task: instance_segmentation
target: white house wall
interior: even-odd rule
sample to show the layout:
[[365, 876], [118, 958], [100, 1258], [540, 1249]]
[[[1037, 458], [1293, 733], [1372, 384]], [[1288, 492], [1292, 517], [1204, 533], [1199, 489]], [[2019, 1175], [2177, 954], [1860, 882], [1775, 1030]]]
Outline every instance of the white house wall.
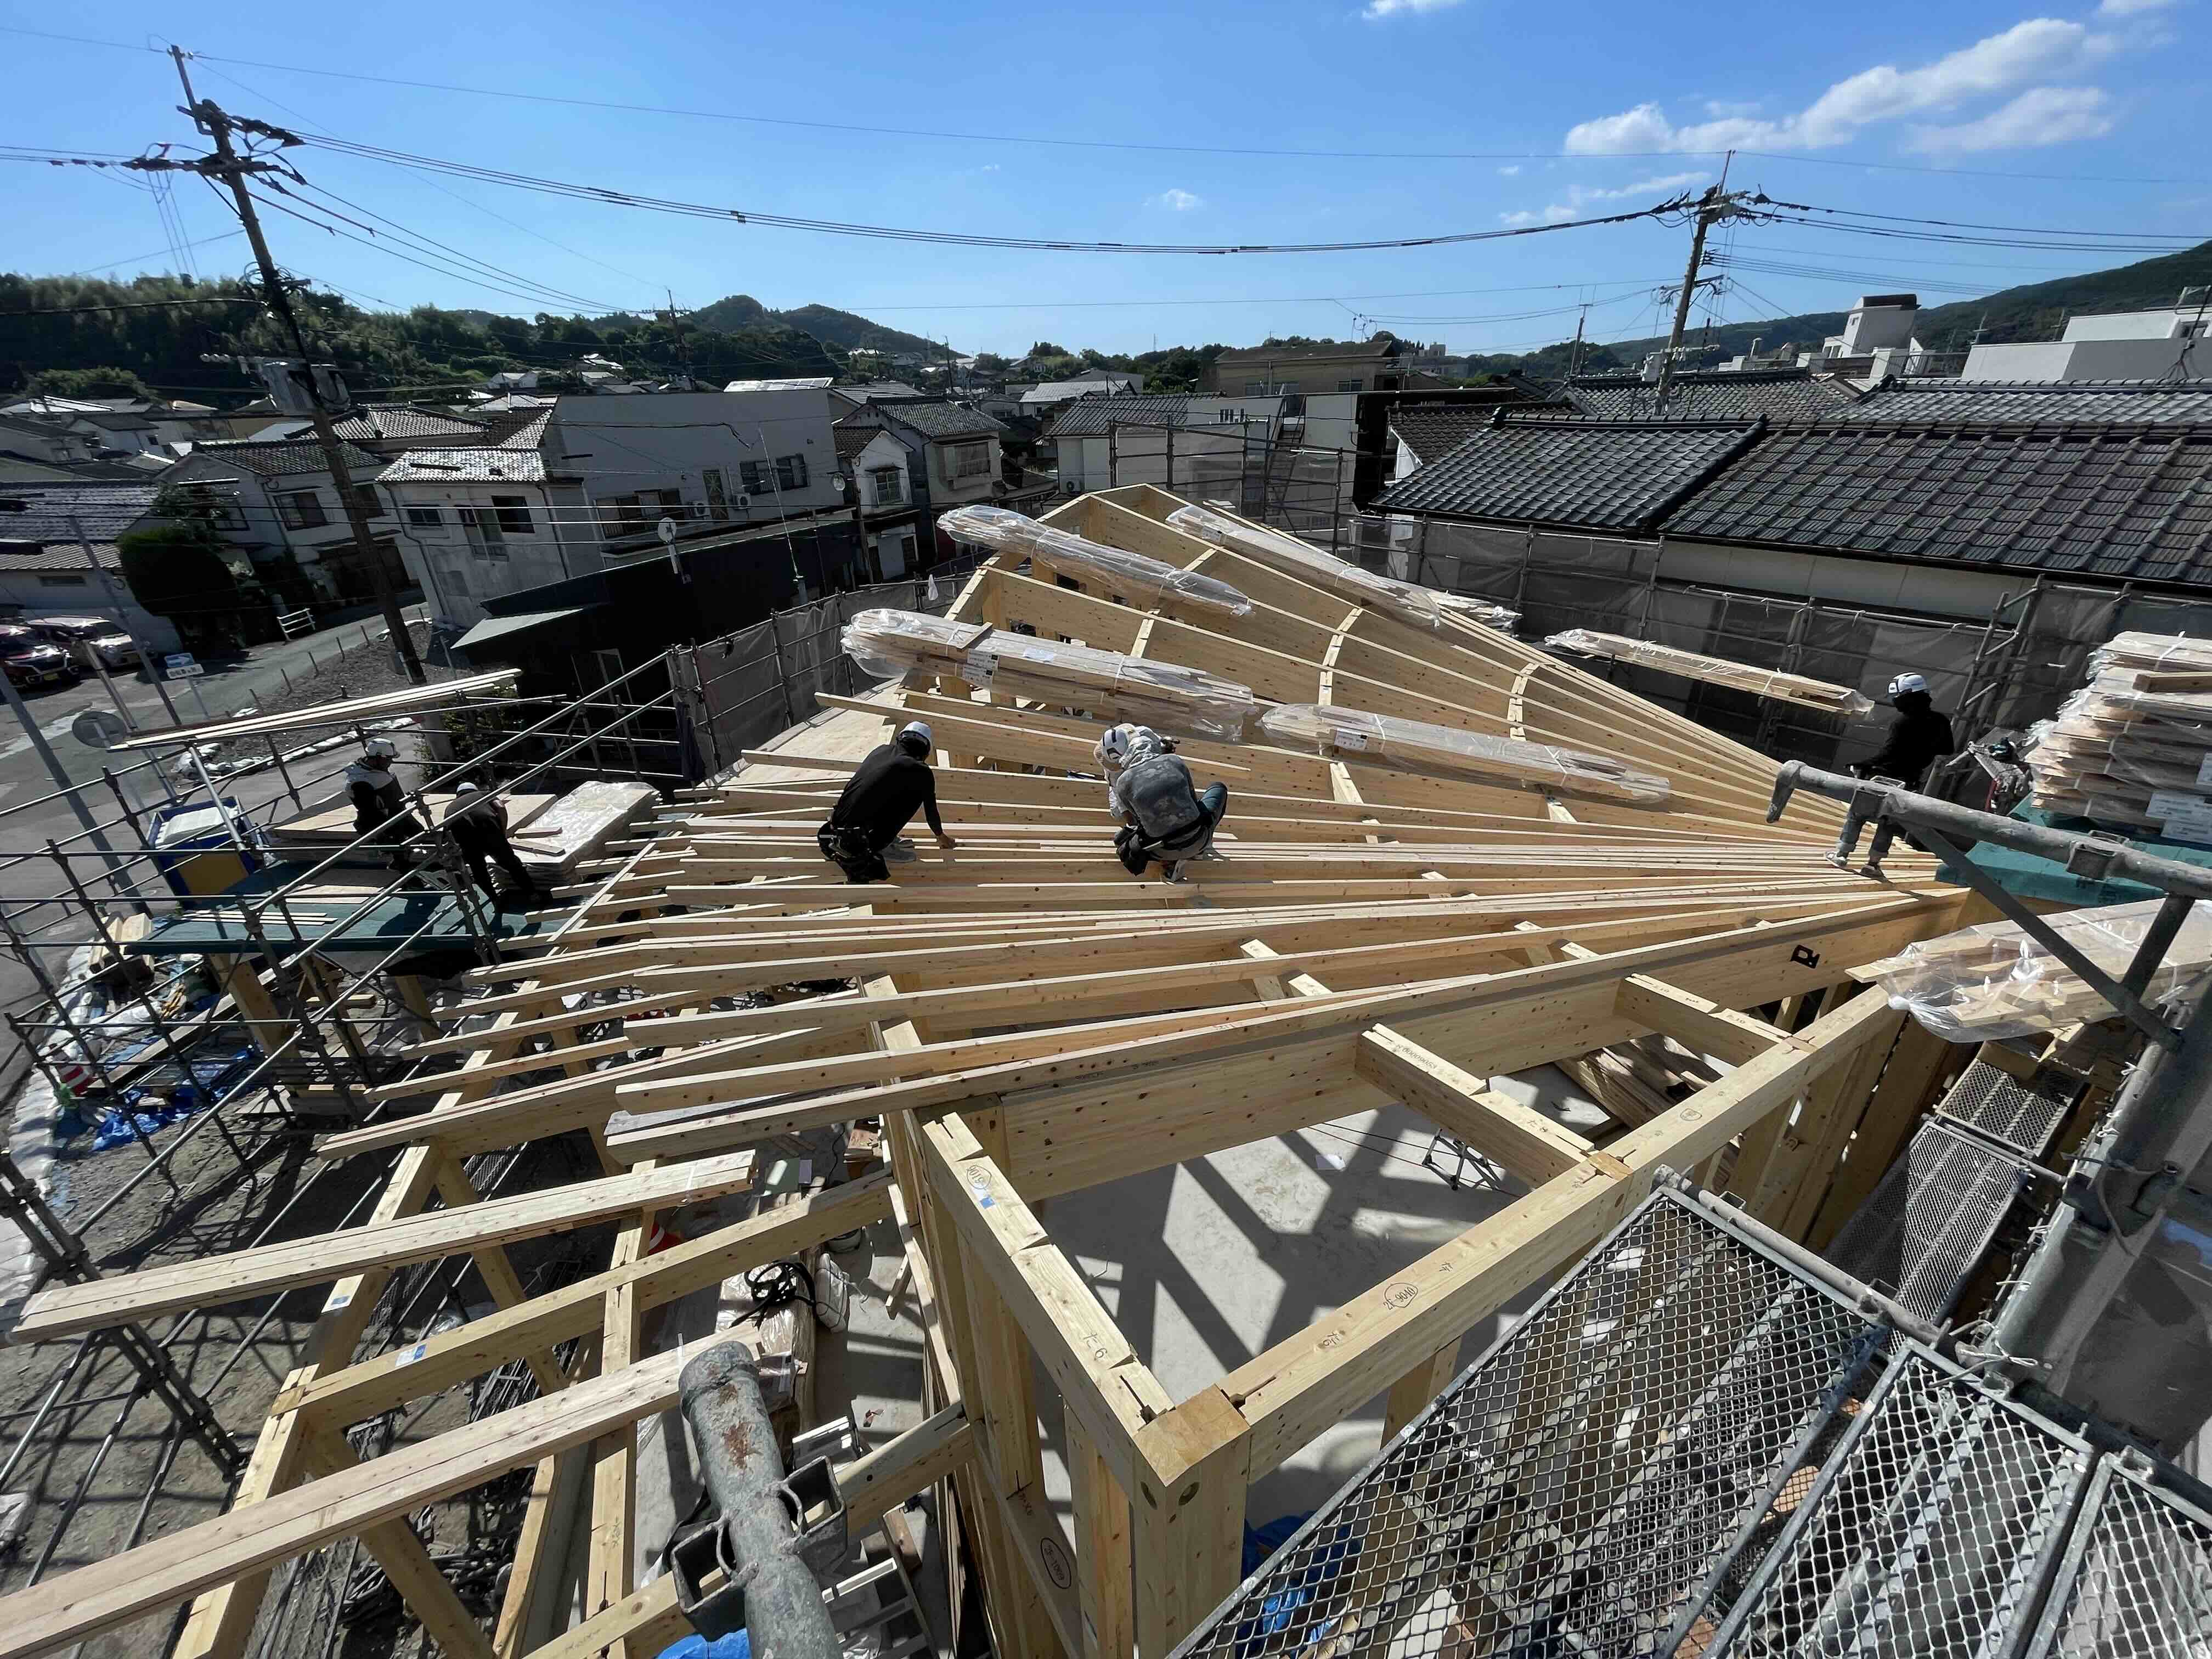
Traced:
[[[763, 392], [643, 394], [626, 398], [563, 397], [546, 435], [545, 460], [549, 471], [581, 475], [594, 504], [644, 490], [678, 489], [696, 520], [744, 525], [840, 506], [831, 479], [838, 471], [828, 391], [820, 387]], [[807, 483], [799, 489], [768, 488], [740, 507], [744, 465], [796, 454], [805, 459]], [[712, 511], [706, 474], [710, 468], [720, 471], [726, 519]]]
[[[591, 573], [603, 566], [602, 547], [580, 489], [526, 483], [471, 482], [449, 484], [414, 483], [383, 487], [395, 505], [394, 533], [410, 580], [423, 588], [438, 618], [466, 627], [484, 618], [486, 600]], [[475, 550], [459, 509], [471, 507], [482, 518], [494, 514], [493, 496], [524, 496], [533, 529], [528, 536], [503, 532], [499, 541], [503, 558]], [[436, 507], [441, 521], [436, 526], [418, 526], [409, 520], [408, 507]]]

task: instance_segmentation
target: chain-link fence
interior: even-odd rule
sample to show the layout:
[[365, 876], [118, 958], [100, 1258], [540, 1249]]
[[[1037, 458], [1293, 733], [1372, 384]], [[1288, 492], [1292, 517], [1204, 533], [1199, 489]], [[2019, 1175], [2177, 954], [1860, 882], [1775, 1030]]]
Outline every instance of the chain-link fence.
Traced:
[[1289, 1542], [1180, 1651], [1227, 1659], [1326, 1650], [1411, 1656], [1533, 1654], [1669, 1654], [1686, 1633], [1706, 1584], [1764, 1512], [1869, 1354], [1873, 1328], [1838, 1297], [1669, 1192], [1655, 1194]]

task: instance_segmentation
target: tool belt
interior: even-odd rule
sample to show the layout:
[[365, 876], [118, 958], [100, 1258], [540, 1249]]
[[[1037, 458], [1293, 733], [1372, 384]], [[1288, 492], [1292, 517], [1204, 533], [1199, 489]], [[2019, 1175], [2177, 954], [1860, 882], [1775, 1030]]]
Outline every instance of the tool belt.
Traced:
[[852, 884], [861, 884], [889, 879], [889, 868], [864, 830], [827, 823], [817, 831], [817, 844], [824, 858], [836, 864]]

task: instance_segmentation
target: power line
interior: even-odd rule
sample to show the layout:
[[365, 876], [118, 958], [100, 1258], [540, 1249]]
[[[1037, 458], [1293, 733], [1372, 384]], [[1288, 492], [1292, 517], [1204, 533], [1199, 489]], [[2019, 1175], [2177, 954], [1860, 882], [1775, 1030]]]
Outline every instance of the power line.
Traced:
[[1679, 210], [1685, 203], [1671, 200], [1652, 207], [1561, 223], [1415, 236], [1316, 243], [1155, 244], [927, 230], [805, 218], [661, 198], [399, 152], [345, 140], [293, 135], [300, 143], [404, 167], [426, 167], [519, 189], [665, 213], [825, 234], [937, 245], [1026, 251], [1216, 255], [1383, 251], [1477, 243], [1638, 221]]

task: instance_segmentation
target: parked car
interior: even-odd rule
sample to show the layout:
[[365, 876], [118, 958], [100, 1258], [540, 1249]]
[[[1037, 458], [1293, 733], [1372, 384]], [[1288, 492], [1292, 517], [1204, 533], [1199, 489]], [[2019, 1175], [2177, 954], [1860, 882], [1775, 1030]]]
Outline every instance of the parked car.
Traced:
[[79, 676], [66, 651], [20, 625], [0, 627], [0, 662], [11, 683], [19, 689], [31, 689], [57, 683], [73, 684]]
[[64, 650], [79, 669], [92, 670], [95, 653], [100, 665], [112, 671], [137, 666], [143, 656], [139, 646], [118, 623], [101, 617], [62, 617], [28, 618], [22, 625], [33, 634]]

